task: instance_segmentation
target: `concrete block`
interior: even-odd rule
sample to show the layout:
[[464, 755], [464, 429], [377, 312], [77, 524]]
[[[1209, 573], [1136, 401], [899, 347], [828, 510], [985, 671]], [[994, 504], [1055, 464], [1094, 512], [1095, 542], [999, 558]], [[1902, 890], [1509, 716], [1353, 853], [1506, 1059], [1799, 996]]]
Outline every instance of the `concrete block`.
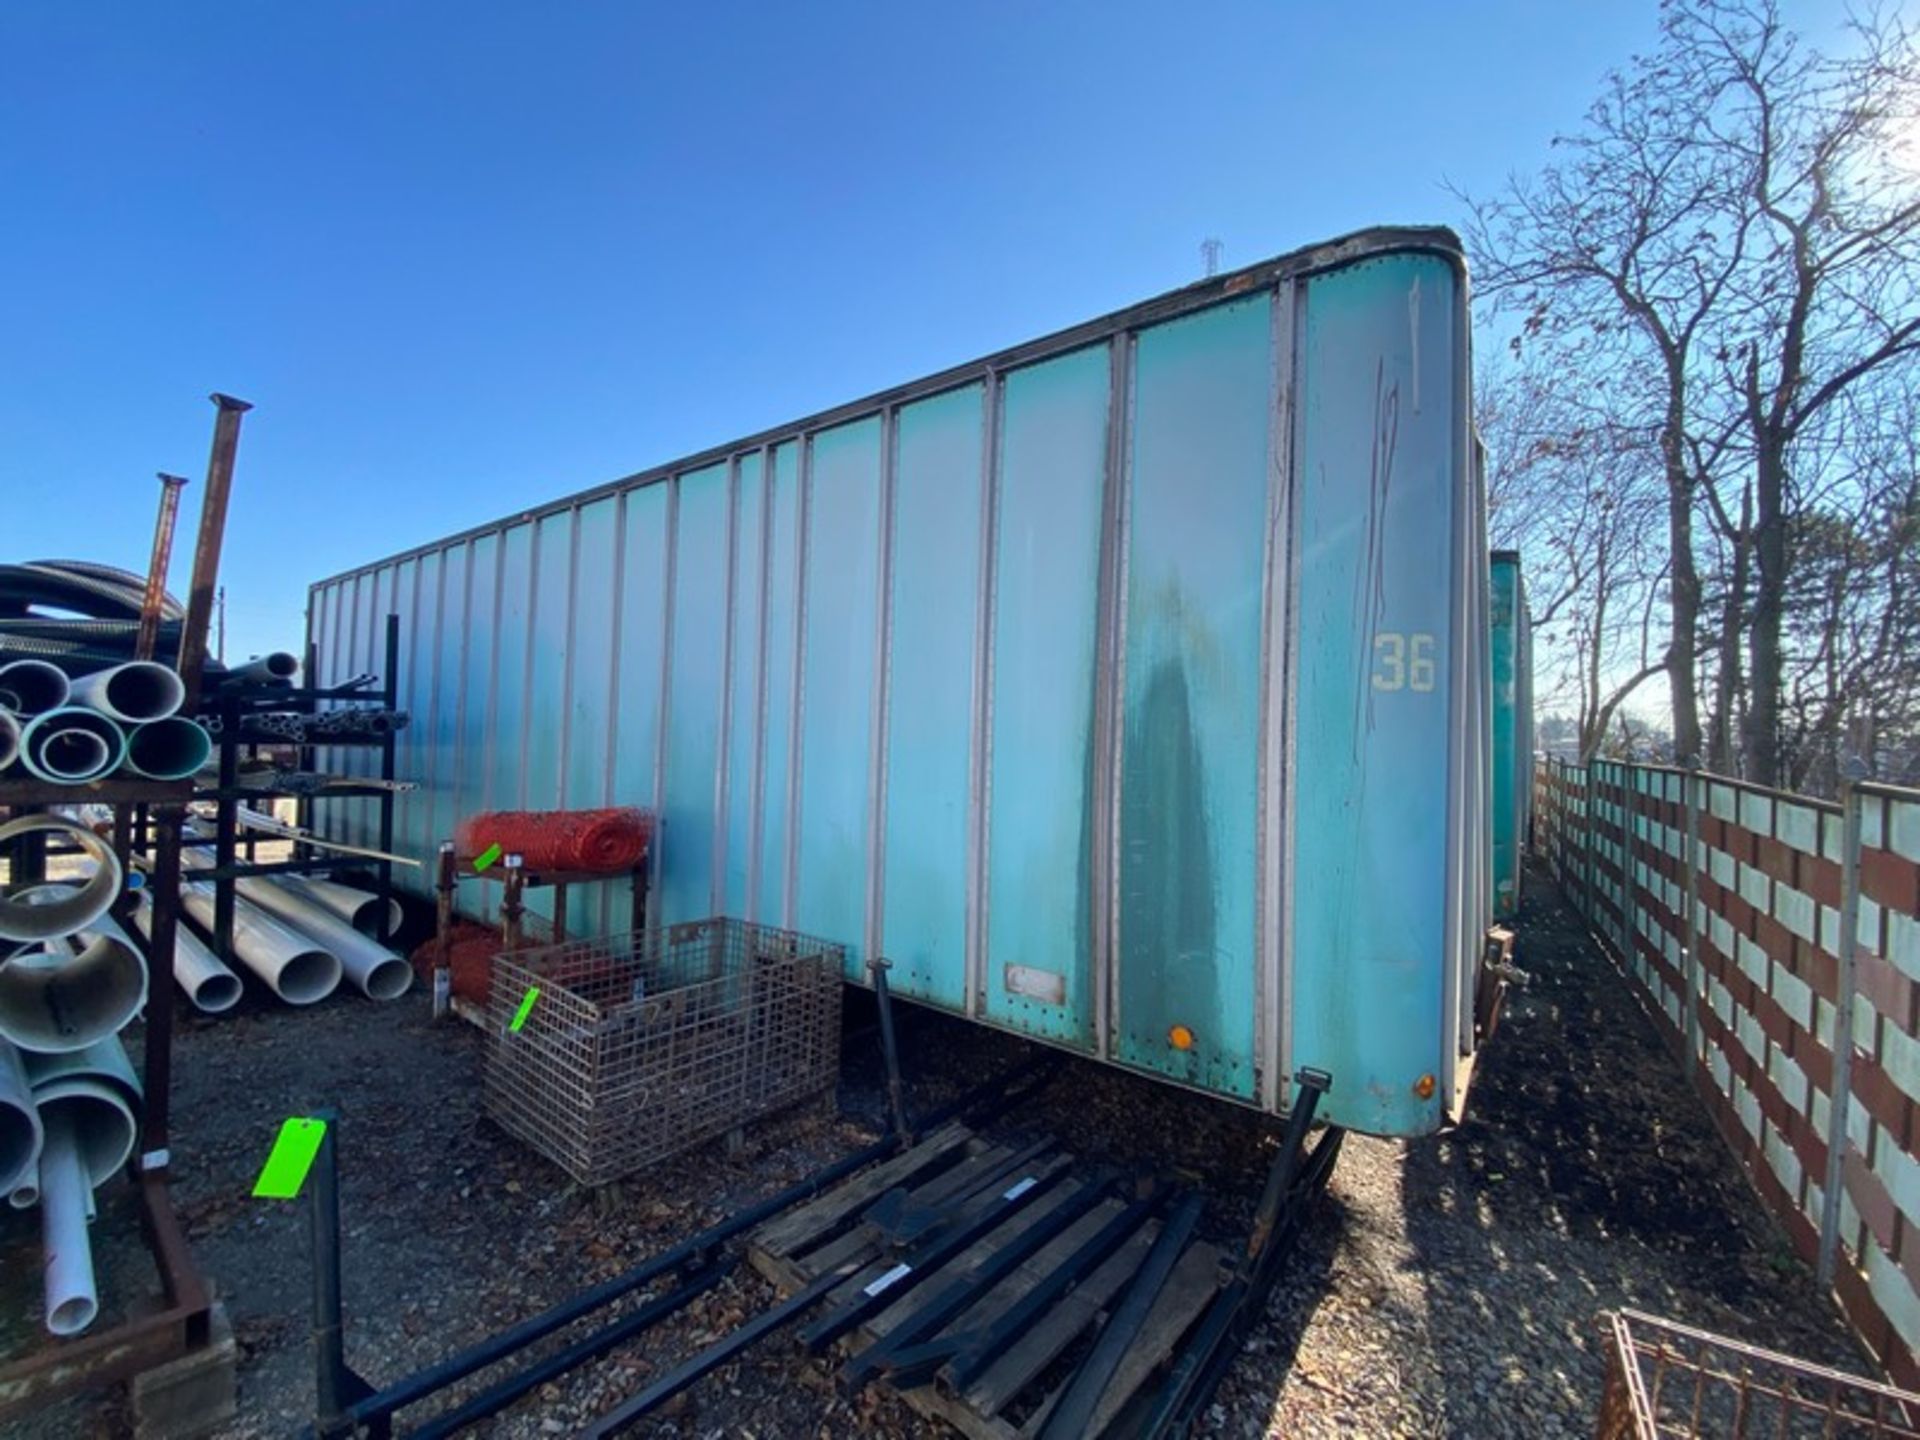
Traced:
[[130, 1385], [135, 1440], [186, 1440], [208, 1434], [236, 1416], [236, 1347], [231, 1326], [223, 1305], [216, 1301], [211, 1310], [209, 1344], [173, 1361], [136, 1376]]

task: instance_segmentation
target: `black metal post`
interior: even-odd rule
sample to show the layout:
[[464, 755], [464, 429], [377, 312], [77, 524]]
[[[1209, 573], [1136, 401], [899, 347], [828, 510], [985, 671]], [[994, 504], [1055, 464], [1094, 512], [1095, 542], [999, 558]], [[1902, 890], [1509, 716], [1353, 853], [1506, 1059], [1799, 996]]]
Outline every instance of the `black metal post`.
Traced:
[[450, 957], [451, 931], [454, 919], [457, 863], [453, 841], [442, 841], [439, 847], [436, 886], [436, 927], [434, 957], [432, 1004], [434, 1017], [441, 1018], [450, 1010], [451, 992]]
[[344, 1411], [352, 1399], [344, 1355], [337, 1148], [338, 1116], [333, 1111], [322, 1111], [311, 1117], [324, 1123], [325, 1129], [310, 1175], [310, 1212], [314, 1286], [313, 1301], [313, 1333], [316, 1368], [316, 1429], [321, 1436], [345, 1432]]
[[822, 1191], [859, 1169], [894, 1152], [894, 1142], [885, 1139], [859, 1150], [779, 1193], [674, 1246], [622, 1274], [601, 1283], [548, 1310], [399, 1381], [353, 1405], [346, 1417], [350, 1422], [365, 1423], [388, 1419], [396, 1411], [428, 1396], [512, 1354], [646, 1284], [661, 1275], [698, 1260], [735, 1235]]
[[904, 1146], [913, 1144], [913, 1131], [908, 1117], [896, 1039], [887, 974], [892, 965], [882, 957], [872, 957], [867, 963], [877, 1003], [880, 1033], [886, 1072], [887, 1096], [890, 1123], [896, 1139]]
[[1276, 1275], [1279, 1261], [1300, 1224], [1305, 1206], [1323, 1185], [1338, 1154], [1344, 1132], [1331, 1128], [1303, 1164], [1304, 1144], [1321, 1096], [1332, 1084], [1326, 1073], [1302, 1068], [1296, 1077], [1299, 1088], [1280, 1147], [1275, 1157], [1246, 1248], [1231, 1278], [1217, 1295], [1162, 1384], [1137, 1434], [1148, 1440], [1187, 1433], [1194, 1418], [1218, 1384], [1246, 1332], [1258, 1314]]
[[966, 1339], [948, 1372], [954, 1391], [963, 1392], [1062, 1295], [1089, 1276], [1126, 1242], [1159, 1206], [1164, 1196], [1158, 1192], [1136, 1201], [1115, 1215], [1007, 1310]]
[[[355, 1397], [341, 1417], [344, 1427], [363, 1426], [376, 1435], [386, 1433], [396, 1412], [442, 1390], [638, 1289], [670, 1271], [701, 1263], [721, 1245], [799, 1203], [820, 1194], [871, 1163], [899, 1152], [898, 1141], [891, 1135], [850, 1154], [772, 1196], [537, 1315], [374, 1392]], [[1046, 1052], [950, 1101], [929, 1117], [930, 1123], [989, 1107], [1017, 1083], [1050, 1071], [1057, 1056]], [[357, 1379], [349, 1373], [345, 1384], [357, 1390]]]
[[[301, 677], [302, 688], [309, 693], [306, 697], [293, 702], [295, 710], [302, 715], [310, 716], [317, 712], [317, 704], [309, 694], [320, 686], [317, 671], [318, 658], [316, 645], [310, 642], [306, 648], [304, 665]], [[302, 794], [296, 800], [296, 822], [302, 830], [313, 830], [313, 797], [309, 794]], [[313, 750], [303, 745], [299, 750], [297, 763], [300, 769], [311, 772], [317, 768]]]
[[587, 1433], [591, 1440], [617, 1434], [767, 1336], [788, 1325], [850, 1276], [851, 1263], [830, 1270], [800, 1291], [686, 1361], [638, 1395], [599, 1418]]
[[1077, 1440], [1091, 1433], [1098, 1405], [1128, 1349], [1132, 1346], [1197, 1225], [1204, 1202], [1204, 1196], [1193, 1192], [1184, 1197], [1162, 1228], [1141, 1267], [1107, 1321], [1040, 1432], [1040, 1440]]
[[[158, 994], [150, 997], [146, 1012], [143, 1075], [145, 1104], [142, 1120], [140, 1158], [142, 1173], [166, 1172], [169, 1160], [170, 1085], [173, 1008], [171, 984], [155, 985]], [[154, 808], [153, 870], [148, 878], [152, 891], [152, 918], [146, 949], [151, 976], [171, 977], [180, 903], [181, 857], [181, 827], [185, 812], [181, 805], [167, 804]]]
[[892, 1327], [887, 1334], [851, 1360], [841, 1374], [842, 1389], [852, 1394], [883, 1372], [891, 1372], [900, 1354], [945, 1327], [1029, 1258], [1087, 1213], [1108, 1194], [1109, 1182], [1101, 1181], [1084, 1185], [964, 1276], [947, 1282], [940, 1291]]
[[[380, 738], [380, 776], [387, 784], [377, 802], [379, 809], [379, 848], [386, 853], [393, 852], [395, 796], [390, 784], [396, 777], [396, 730], [390, 729]], [[397, 707], [399, 685], [398, 672], [400, 617], [396, 612], [386, 616], [383, 706], [391, 714]], [[388, 921], [393, 891], [393, 866], [390, 860], [381, 860], [376, 867], [378, 896], [376, 937], [383, 945], [390, 941]]]
[[492, 1415], [534, 1389], [629, 1340], [678, 1311], [715, 1286], [734, 1266], [733, 1260], [721, 1260], [703, 1267], [670, 1292], [652, 1299], [621, 1320], [588, 1334], [569, 1346], [494, 1385], [449, 1412], [436, 1416], [410, 1432], [409, 1440], [439, 1440]]
[[800, 1336], [809, 1350], [817, 1354], [882, 1310], [888, 1308], [948, 1262], [1005, 1221], [1007, 1217], [1035, 1201], [1062, 1177], [1058, 1169], [1026, 1178], [999, 1195], [989, 1197], [989, 1203], [924, 1247], [910, 1251], [910, 1262], [899, 1264], [810, 1325]]
[[1325, 1072], [1303, 1067], [1295, 1077], [1298, 1088], [1275, 1162], [1271, 1168], [1256, 1213], [1246, 1249], [1236, 1270], [1241, 1274], [1251, 1274], [1267, 1247], [1279, 1218], [1282, 1206], [1289, 1197], [1304, 1151], [1304, 1142], [1313, 1122], [1319, 1100], [1331, 1087], [1331, 1077]]

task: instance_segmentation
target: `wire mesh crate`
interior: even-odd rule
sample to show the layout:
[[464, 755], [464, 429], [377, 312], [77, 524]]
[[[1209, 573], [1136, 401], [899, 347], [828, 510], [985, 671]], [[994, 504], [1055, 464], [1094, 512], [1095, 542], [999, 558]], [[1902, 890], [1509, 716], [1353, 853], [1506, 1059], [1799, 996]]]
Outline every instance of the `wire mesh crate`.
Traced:
[[[485, 1095], [488, 1112], [501, 1126], [589, 1185], [606, 1183], [706, 1141], [758, 1116], [832, 1089], [838, 1072], [840, 992], [845, 947], [768, 927], [719, 917], [651, 931], [518, 950], [495, 957], [490, 977]], [[529, 992], [539, 993], [514, 1029]]]
[[1757, 1437], [1850, 1437], [1916, 1440], [1920, 1432], [1920, 1396], [1635, 1311], [1625, 1310], [1606, 1316], [1608, 1369], [1597, 1432], [1599, 1440], [1660, 1440], [1664, 1437]]

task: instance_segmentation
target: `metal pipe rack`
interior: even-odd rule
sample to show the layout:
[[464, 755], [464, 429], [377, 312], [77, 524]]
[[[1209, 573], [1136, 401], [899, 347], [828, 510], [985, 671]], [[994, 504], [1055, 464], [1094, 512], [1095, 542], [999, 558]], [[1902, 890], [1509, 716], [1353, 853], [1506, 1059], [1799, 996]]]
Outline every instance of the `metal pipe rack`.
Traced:
[[[135, 1313], [120, 1324], [74, 1340], [51, 1342], [0, 1367], [0, 1422], [28, 1414], [69, 1395], [141, 1373], [208, 1343], [211, 1297], [193, 1262], [172, 1204], [169, 1183], [173, 1008], [171, 984], [174, 938], [178, 923], [181, 828], [192, 791], [190, 783], [108, 779], [87, 785], [56, 786], [18, 780], [0, 781], [0, 809], [15, 816], [79, 803], [115, 806], [114, 847], [124, 867], [141, 848], [154, 880], [151, 938], [144, 937], [132, 921], [135, 891], [124, 891], [111, 912], [144, 952], [155, 995], [146, 1008], [142, 1072], [144, 1099], [137, 1150], [129, 1168], [138, 1187], [143, 1231], [156, 1268], [159, 1292], [145, 1313]], [[10, 878], [17, 881], [43, 877], [48, 852], [41, 834], [18, 838], [10, 856]]]
[[[378, 749], [380, 784], [330, 786], [322, 791], [297, 793], [300, 828], [310, 829], [315, 800], [370, 799], [379, 802], [379, 850], [391, 853], [393, 843], [396, 754], [396, 732], [390, 729], [376, 738], [337, 734], [293, 740], [248, 723], [255, 717], [268, 713], [316, 716], [324, 703], [355, 703], [395, 710], [399, 692], [399, 616], [386, 616], [384, 675], [378, 691], [354, 685], [238, 688], [212, 697], [201, 712], [218, 720], [214, 739], [219, 768], [217, 783], [197, 789], [195, 798], [215, 804], [214, 835], [187, 840], [188, 845], [212, 848], [215, 864], [194, 876], [215, 884], [214, 949], [224, 959], [232, 962], [237, 879], [272, 874], [323, 874], [342, 869], [373, 869], [379, 916], [375, 938], [389, 944], [388, 904], [393, 894], [391, 861], [328, 853], [299, 839], [292, 840], [292, 857], [281, 861], [258, 860], [259, 831], [241, 831], [237, 812], [244, 803], [271, 801], [297, 792], [240, 783], [242, 752], [250, 759], [261, 746], [299, 746], [305, 771], [312, 771], [312, 750], [319, 745]], [[317, 657], [310, 646], [303, 678], [312, 682]]]
[[[49, 1343], [0, 1367], [0, 1423], [33, 1412], [70, 1395], [139, 1374], [206, 1346], [211, 1336], [212, 1295], [195, 1266], [170, 1195], [170, 1104], [173, 1027], [173, 959], [179, 919], [182, 835], [194, 784], [111, 777], [81, 785], [51, 785], [24, 779], [0, 780], [0, 811], [13, 816], [78, 805], [112, 806], [112, 845], [125, 873], [139, 854], [153, 883], [151, 927], [145, 935], [132, 921], [137, 892], [127, 887], [115, 901], [111, 913], [146, 957], [150, 988], [144, 1021], [141, 1112], [137, 1145], [128, 1170], [138, 1189], [142, 1228], [157, 1274], [159, 1296], [129, 1309], [129, 1319], [84, 1337]], [[192, 572], [192, 584], [176, 667], [186, 691], [185, 713], [192, 714], [205, 663], [207, 635], [241, 423], [250, 403], [217, 392], [210, 397], [218, 410]], [[150, 565], [140, 647], [151, 651], [158, 625], [147, 623], [163, 590], [181, 481], [163, 475], [163, 498]], [[44, 832], [18, 836], [6, 857], [12, 884], [44, 879], [49, 851]]]

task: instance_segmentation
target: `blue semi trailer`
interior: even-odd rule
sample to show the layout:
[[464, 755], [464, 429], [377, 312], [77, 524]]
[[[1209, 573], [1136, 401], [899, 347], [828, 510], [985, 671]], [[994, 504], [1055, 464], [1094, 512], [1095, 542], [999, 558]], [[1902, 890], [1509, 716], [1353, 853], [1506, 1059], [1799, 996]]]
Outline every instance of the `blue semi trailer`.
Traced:
[[[1484, 935], [1494, 909], [1489, 799], [1495, 788], [1484, 501], [1471, 424], [1468, 295], [1460, 242], [1442, 229], [1372, 229], [1217, 277], [930, 377], [435, 541], [313, 585], [308, 621], [323, 680], [379, 668], [384, 616], [400, 616], [403, 731], [397, 845], [425, 860], [464, 814], [486, 809], [643, 805], [659, 814], [655, 923], [730, 913], [848, 943], [850, 981], [884, 953], [899, 995], [1169, 1081], [1278, 1113], [1303, 1065], [1332, 1075], [1323, 1118], [1382, 1136], [1431, 1133], [1460, 1105], [1473, 1059]], [[570, 930], [617, 927], [623, 906], [575, 891]], [[372, 839], [372, 809], [342, 804], [321, 815], [338, 840]]]

